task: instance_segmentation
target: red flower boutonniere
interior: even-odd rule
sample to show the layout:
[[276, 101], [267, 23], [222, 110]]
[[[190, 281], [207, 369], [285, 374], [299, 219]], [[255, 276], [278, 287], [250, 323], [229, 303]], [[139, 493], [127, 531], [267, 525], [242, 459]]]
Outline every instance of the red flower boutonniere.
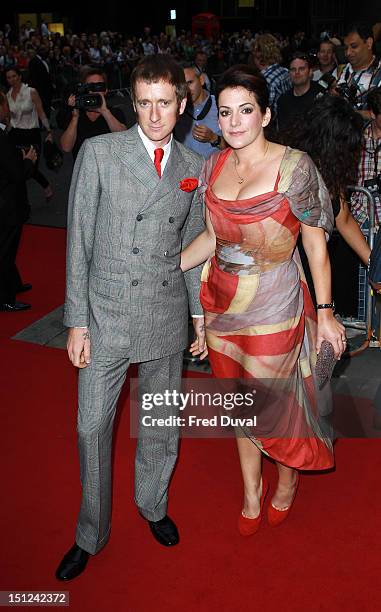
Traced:
[[189, 177], [191, 178], [186, 178], [181, 181], [180, 181], [179, 185], [181, 190], [187, 192], [191, 192], [195, 190], [198, 186], [198, 179], [193, 177]]

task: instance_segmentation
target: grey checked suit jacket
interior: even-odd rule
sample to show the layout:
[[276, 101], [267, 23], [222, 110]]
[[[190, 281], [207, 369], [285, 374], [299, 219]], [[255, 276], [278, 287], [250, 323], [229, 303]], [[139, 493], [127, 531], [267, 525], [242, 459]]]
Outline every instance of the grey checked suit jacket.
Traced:
[[133, 362], [146, 361], [181, 351], [186, 347], [188, 336], [188, 297], [191, 314], [203, 314], [199, 299], [200, 269], [196, 268], [183, 275], [179, 267], [181, 248], [193, 240], [204, 228], [202, 205], [197, 190], [187, 194], [179, 188], [179, 181], [189, 177], [199, 177], [203, 161], [202, 157], [173, 140], [171, 151], [163, 175], [160, 180], [135, 126], [126, 132], [112, 133], [85, 140], [75, 164], [69, 198], [67, 257], [67, 276], [64, 324], [69, 327], [89, 326], [92, 340], [92, 354], [108, 357], [127, 356]]

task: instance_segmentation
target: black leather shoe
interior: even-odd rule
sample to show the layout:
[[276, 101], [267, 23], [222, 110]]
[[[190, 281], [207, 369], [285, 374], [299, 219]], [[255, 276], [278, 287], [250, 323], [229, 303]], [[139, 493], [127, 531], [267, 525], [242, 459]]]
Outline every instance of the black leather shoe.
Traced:
[[32, 289], [32, 284], [30, 283], [25, 283], [19, 287], [17, 291], [17, 293], [27, 292], [28, 291]]
[[177, 528], [175, 524], [170, 517], [166, 515], [164, 518], [158, 521], [148, 521], [151, 531], [156, 540], [161, 544], [165, 546], [173, 546], [179, 543], [179, 536]]
[[66, 553], [58, 567], [55, 575], [58, 580], [68, 581], [78, 576], [84, 571], [89, 557], [89, 553], [80, 548], [76, 543], [74, 546]]
[[31, 305], [27, 303], [21, 302], [17, 302], [17, 301], [13, 303], [0, 303], [0, 311], [15, 312], [26, 310], [31, 308]]

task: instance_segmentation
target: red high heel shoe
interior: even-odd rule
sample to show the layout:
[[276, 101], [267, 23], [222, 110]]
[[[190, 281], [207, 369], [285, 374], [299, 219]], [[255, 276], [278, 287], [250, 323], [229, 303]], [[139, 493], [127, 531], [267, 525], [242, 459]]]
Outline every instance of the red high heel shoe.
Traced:
[[262, 476], [262, 492], [260, 502], [260, 511], [257, 517], [252, 518], [244, 516], [242, 512], [241, 513], [238, 520], [238, 530], [242, 536], [249, 536], [254, 534], [258, 531], [262, 517], [262, 511], [265, 498], [268, 491], [268, 484]]
[[297, 472], [297, 478], [293, 496], [290, 503], [286, 508], [282, 509], [278, 509], [274, 507], [272, 503], [269, 504], [267, 512], [267, 516], [268, 522], [270, 526], [274, 527], [280, 524], [285, 521], [289, 514], [295, 499], [295, 498], [299, 484], [300, 479], [299, 472]]

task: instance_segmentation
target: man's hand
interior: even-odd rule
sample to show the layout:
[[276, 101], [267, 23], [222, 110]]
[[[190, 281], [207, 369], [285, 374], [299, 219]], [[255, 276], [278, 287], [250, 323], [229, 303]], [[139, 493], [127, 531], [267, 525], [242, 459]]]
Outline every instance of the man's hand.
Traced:
[[69, 329], [67, 344], [67, 351], [70, 360], [75, 367], [84, 368], [90, 364], [90, 338], [88, 328], [78, 328], [74, 327]]
[[193, 137], [199, 142], [208, 143], [215, 142], [217, 139], [217, 135], [208, 127], [204, 125], [197, 125], [193, 128], [192, 133]]
[[79, 115], [79, 110], [75, 108], [74, 108], [76, 96], [73, 94], [69, 96], [67, 103], [72, 109], [72, 112], [73, 116], [78, 117]]
[[107, 106], [105, 96], [103, 92], [98, 92], [102, 99], [102, 105], [96, 109], [93, 110], [95, 110], [99, 113], [103, 115], [108, 112], [109, 112], [109, 110]]
[[208, 351], [205, 338], [205, 328], [204, 317], [193, 317], [193, 324], [196, 337], [195, 341], [191, 344], [190, 349], [191, 355], [195, 356], [199, 355], [200, 360], [204, 359], [207, 355]]

